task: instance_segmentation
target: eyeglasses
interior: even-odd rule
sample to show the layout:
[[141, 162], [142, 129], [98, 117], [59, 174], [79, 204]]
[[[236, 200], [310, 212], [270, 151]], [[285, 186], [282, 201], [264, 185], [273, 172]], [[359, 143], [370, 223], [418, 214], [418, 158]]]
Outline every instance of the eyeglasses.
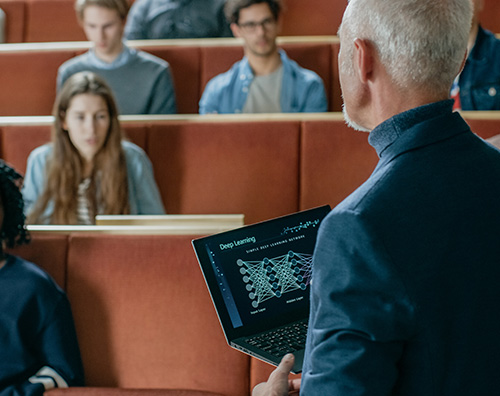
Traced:
[[247, 23], [238, 24], [238, 26], [246, 32], [248, 33], [252, 33], [256, 31], [259, 26], [261, 26], [264, 30], [268, 30], [276, 25], [276, 20], [272, 17], [270, 17], [265, 19], [260, 22], [245, 22]]

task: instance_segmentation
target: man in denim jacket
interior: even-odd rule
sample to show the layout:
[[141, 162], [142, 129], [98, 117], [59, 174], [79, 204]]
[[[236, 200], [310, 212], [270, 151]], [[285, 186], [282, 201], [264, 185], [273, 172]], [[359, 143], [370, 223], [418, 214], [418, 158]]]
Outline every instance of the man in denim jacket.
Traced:
[[454, 86], [457, 94], [459, 92], [460, 102], [455, 104], [455, 108], [465, 110], [500, 110], [500, 40], [497, 39], [494, 34], [482, 28], [479, 23], [479, 14], [482, 10], [484, 0], [473, 0], [474, 9], [474, 13], [471, 31], [468, 46], [469, 54], [463, 70], [455, 82]]
[[226, 15], [231, 22], [231, 29], [234, 35], [243, 39], [245, 57], [233, 65], [230, 70], [213, 78], [207, 85], [200, 101], [199, 114], [214, 113], [258, 113], [323, 112], [327, 111], [327, 101], [323, 82], [317, 74], [301, 67], [294, 61], [288, 58], [285, 52], [277, 48], [276, 40], [279, 30], [278, 20], [281, 9], [280, 0], [229, 0], [226, 5]]

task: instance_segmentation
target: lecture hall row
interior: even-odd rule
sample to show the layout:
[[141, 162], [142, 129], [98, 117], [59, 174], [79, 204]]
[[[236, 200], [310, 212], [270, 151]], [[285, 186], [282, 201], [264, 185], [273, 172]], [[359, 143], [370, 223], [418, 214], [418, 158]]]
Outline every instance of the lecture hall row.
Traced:
[[[37, 42], [76, 41], [85, 40], [85, 36], [78, 25], [73, 6], [75, 0], [0, 0], [0, 6], [6, 14], [7, 23], [6, 32], [7, 42]], [[313, 2], [302, 0], [285, 0], [286, 10], [283, 16], [281, 36], [329, 35], [336, 35], [347, 0], [317, 0]], [[483, 26], [493, 32], [500, 33], [500, 3], [496, 0], [485, 0], [485, 6], [481, 19]]]
[[[371, 173], [377, 162], [376, 152], [368, 143], [368, 134], [353, 131], [345, 124], [341, 112], [318, 114], [225, 115], [122, 116], [122, 123], [125, 133], [133, 142], [142, 147], [150, 158], [167, 213], [174, 214], [218, 214], [243, 213], [247, 224], [324, 204], [336, 205], [359, 186]], [[49, 141], [52, 116], [42, 117], [0, 117], [0, 156], [21, 172], [25, 173], [27, 157], [34, 148]], [[464, 112], [467, 121], [481, 137], [488, 138], [500, 133], [500, 112]]]
[[[0, 7], [5, 11], [7, 20], [6, 39], [8, 43], [23, 42], [40, 42], [77, 41], [86, 40], [83, 32], [78, 24], [74, 9], [74, 0], [0, 0]], [[302, 0], [285, 0], [286, 8], [283, 18], [282, 36], [324, 35], [335, 35], [339, 26], [343, 12], [347, 4], [347, 0], [314, 0], [313, 8], [310, 2]]]
[[[267, 377], [272, 368], [227, 346], [190, 242], [199, 235], [117, 234], [74, 230], [70, 232], [32, 232], [32, 244], [16, 248], [12, 252], [41, 265], [65, 289], [71, 302], [85, 370], [87, 387], [52, 390], [47, 395], [86, 396], [249, 396], [254, 385]], [[122, 117], [123, 127], [130, 139], [145, 149], [151, 159], [167, 211], [172, 214], [215, 213], [243, 213], [247, 224], [326, 203], [335, 205], [366, 179], [378, 161], [374, 151], [367, 143], [367, 134], [353, 131], [346, 126], [340, 113], [323, 114], [198, 116]], [[27, 154], [36, 146], [48, 141], [51, 117], [0, 118], [0, 155], [24, 173]], [[485, 138], [500, 134], [500, 115], [496, 112], [471, 112], [463, 114], [472, 128]]]
[[[59, 66], [67, 60], [88, 50], [90, 44], [86, 42], [71, 42], [67, 43], [28, 43], [0, 45], [0, 116], [51, 115], [56, 93], [56, 77]], [[149, 40], [129, 42], [131, 46], [136, 47], [153, 54], [169, 62], [173, 76], [177, 102], [178, 113], [183, 114], [198, 113], [198, 103], [207, 82], [213, 77], [227, 70], [244, 55], [241, 40], [233, 38], [211, 39]], [[278, 37], [278, 45], [303, 67], [313, 70], [323, 79], [329, 102], [329, 111], [341, 111], [341, 99], [337, 68], [337, 57], [340, 43], [336, 36], [309, 36], [307, 37]]]

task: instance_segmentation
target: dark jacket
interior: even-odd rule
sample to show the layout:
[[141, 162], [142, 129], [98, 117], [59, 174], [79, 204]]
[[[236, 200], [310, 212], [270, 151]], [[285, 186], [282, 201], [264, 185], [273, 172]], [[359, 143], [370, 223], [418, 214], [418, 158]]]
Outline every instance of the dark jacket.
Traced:
[[498, 238], [500, 234], [500, 152], [475, 135], [457, 112], [452, 113], [452, 101], [444, 101], [414, 109], [387, 120], [372, 131], [369, 138], [380, 157], [380, 162], [369, 179], [325, 218], [321, 224], [313, 260], [313, 274], [311, 286], [311, 313], [300, 396], [332, 395], [339, 396], [365, 395], [432, 396], [488, 396], [499, 393], [500, 385], [497, 363], [500, 356], [500, 317], [498, 313], [500, 304], [500, 244]]

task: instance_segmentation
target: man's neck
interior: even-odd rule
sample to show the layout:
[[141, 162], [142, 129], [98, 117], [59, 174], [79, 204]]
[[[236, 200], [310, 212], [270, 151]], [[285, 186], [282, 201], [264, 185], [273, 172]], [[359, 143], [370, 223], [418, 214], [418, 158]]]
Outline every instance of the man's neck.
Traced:
[[277, 50], [271, 54], [267, 56], [261, 56], [254, 54], [246, 53], [247, 58], [255, 76], [261, 76], [268, 75], [277, 70], [281, 64], [281, 58], [279, 53]]
[[96, 48], [94, 51], [95, 55], [102, 61], [107, 63], [111, 63], [114, 62], [121, 53], [123, 50], [123, 44], [121, 44], [117, 49], [109, 53], [105, 53], [99, 52]]
[[378, 108], [376, 112], [379, 116], [374, 126], [376, 126], [390, 118], [396, 115], [418, 107], [426, 105], [448, 99], [448, 95], [423, 95], [419, 96], [416, 96], [409, 101], [404, 102], [405, 96], [401, 96], [399, 104], [395, 102], [391, 105], [387, 104], [385, 108]]
[[370, 105], [365, 110], [366, 114], [372, 122], [370, 126], [371, 130], [381, 123], [396, 115], [415, 108], [435, 102], [448, 99], [448, 93], [444, 92], [440, 94], [431, 94], [425, 89], [420, 90], [416, 89], [411, 90], [411, 95], [407, 92], [411, 89], [399, 89], [390, 83], [387, 85], [382, 85], [378, 90], [372, 91], [373, 97]]

